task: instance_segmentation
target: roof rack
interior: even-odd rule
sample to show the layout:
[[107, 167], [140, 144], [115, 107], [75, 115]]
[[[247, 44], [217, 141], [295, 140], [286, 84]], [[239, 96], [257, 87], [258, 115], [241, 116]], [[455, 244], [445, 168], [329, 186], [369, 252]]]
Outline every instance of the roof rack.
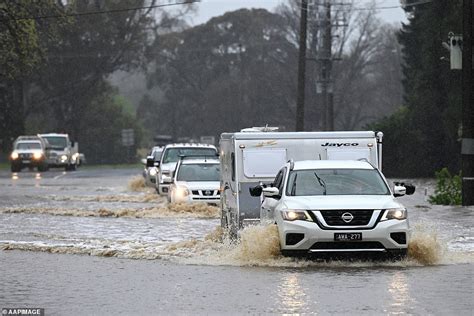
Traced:
[[36, 140], [41, 141], [42, 139], [41, 137], [32, 135], [27, 135], [29, 136], [18, 136], [16, 140], [18, 141], [31, 140]]

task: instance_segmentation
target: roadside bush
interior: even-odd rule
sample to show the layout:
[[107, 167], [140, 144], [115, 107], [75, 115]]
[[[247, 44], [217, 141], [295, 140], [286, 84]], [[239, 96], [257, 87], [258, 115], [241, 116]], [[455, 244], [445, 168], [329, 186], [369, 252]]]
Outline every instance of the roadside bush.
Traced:
[[447, 168], [444, 168], [436, 172], [436, 176], [437, 180], [436, 188], [434, 194], [429, 197], [429, 202], [433, 204], [444, 205], [460, 205], [462, 201], [462, 183], [461, 174], [457, 175], [452, 175]]

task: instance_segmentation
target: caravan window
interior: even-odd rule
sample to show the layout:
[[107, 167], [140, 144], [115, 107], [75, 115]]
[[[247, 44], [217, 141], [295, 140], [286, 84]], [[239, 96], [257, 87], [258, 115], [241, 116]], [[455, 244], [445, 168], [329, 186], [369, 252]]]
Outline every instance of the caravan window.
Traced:
[[281, 148], [274, 149], [266, 148], [264, 149], [247, 149], [243, 150], [243, 167], [244, 175], [248, 178], [274, 178], [282, 166], [286, 163], [287, 159], [287, 154], [286, 149], [279, 149]]

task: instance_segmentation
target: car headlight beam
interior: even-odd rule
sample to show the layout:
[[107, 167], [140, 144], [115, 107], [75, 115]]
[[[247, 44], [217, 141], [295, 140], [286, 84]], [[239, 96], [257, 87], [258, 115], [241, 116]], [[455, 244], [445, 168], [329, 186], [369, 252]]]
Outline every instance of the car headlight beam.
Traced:
[[150, 168], [149, 173], [150, 176], [156, 176], [157, 172], [156, 168]]
[[286, 211], [281, 211], [282, 218], [287, 221], [303, 220], [306, 221], [313, 221], [306, 210], [284, 210]]
[[19, 154], [16, 152], [12, 152], [11, 157], [12, 160], [15, 160], [19, 158]]
[[34, 152], [33, 154], [33, 158], [37, 160], [41, 159], [43, 155], [42, 154], [41, 152]]
[[399, 220], [403, 220], [407, 218], [407, 210], [404, 208], [396, 208], [392, 209], [389, 209], [385, 210], [384, 214], [381, 220], [382, 221], [394, 219]]
[[176, 187], [175, 192], [177, 193], [175, 193], [178, 198], [182, 198], [187, 196], [190, 195], [190, 192], [188, 188], [184, 187]]

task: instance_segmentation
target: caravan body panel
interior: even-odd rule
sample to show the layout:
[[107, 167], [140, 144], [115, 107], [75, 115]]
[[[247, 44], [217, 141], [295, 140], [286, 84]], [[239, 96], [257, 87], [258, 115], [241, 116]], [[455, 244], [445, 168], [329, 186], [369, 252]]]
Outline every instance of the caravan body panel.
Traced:
[[272, 183], [279, 169], [290, 159], [295, 161], [306, 160], [366, 160], [379, 169], [381, 169], [381, 138], [374, 131], [362, 131], [360, 132], [249, 132], [223, 133], [220, 140], [221, 156], [221, 204], [223, 215], [223, 225], [237, 225], [241, 227], [247, 220], [260, 219], [260, 197], [252, 197], [248, 189], [262, 183]]

